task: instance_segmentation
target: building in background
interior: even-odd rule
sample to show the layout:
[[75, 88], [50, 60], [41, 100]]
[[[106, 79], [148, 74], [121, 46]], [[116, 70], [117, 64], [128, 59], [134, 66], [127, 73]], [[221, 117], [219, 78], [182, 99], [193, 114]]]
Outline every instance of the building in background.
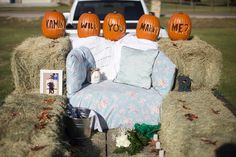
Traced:
[[72, 4], [74, 0], [0, 0], [0, 3], [14, 3], [27, 4], [31, 4], [35, 3], [33, 4], [40, 3], [44, 3], [42, 4], [51, 3], [60, 3], [70, 5]]

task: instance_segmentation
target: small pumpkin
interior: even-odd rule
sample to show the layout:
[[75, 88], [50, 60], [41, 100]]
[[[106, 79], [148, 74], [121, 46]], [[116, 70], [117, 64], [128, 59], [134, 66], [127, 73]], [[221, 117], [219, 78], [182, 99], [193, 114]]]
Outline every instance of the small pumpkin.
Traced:
[[42, 19], [41, 27], [42, 31], [42, 33], [45, 37], [53, 39], [56, 39], [65, 35], [65, 27], [66, 23], [64, 15], [62, 13], [55, 10], [51, 11], [47, 11], [44, 15]]
[[185, 13], [176, 13], [172, 15], [168, 23], [168, 34], [170, 39], [173, 40], [186, 40], [190, 37], [192, 26], [190, 17]]
[[160, 22], [158, 18], [153, 15], [144, 14], [146, 15], [142, 15], [139, 19], [136, 29], [136, 34], [137, 38], [147, 39], [153, 41], [155, 41], [158, 37], [160, 30]]
[[91, 36], [99, 36], [100, 32], [100, 21], [97, 15], [90, 12], [86, 13], [83, 13], [79, 18], [77, 26], [77, 35], [81, 38], [83, 38]]
[[116, 41], [120, 39], [125, 35], [126, 31], [126, 22], [124, 16], [122, 14], [115, 12], [111, 13], [109, 13], [105, 16], [103, 25], [103, 29], [104, 37], [107, 39], [114, 41]]

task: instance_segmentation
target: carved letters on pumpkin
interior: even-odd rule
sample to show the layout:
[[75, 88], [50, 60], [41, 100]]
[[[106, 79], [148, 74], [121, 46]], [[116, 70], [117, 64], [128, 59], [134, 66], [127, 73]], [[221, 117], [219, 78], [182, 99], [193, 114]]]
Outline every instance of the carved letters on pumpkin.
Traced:
[[56, 20], [46, 20], [46, 27], [52, 29], [59, 28], [63, 29], [64, 27], [64, 21]]
[[154, 25], [142, 23], [140, 27], [140, 30], [148, 32], [157, 33], [159, 30], [159, 28], [152, 26]]
[[180, 33], [182, 33], [188, 31], [189, 25], [187, 24], [172, 24], [172, 28], [171, 26], [172, 31], [176, 31]]
[[123, 32], [124, 28], [120, 25], [116, 24], [108, 24], [109, 28], [109, 31], [113, 31], [112, 30], [115, 32], [119, 32], [117, 31]]
[[81, 28], [90, 29], [97, 29], [96, 26], [96, 24], [95, 23], [91, 23], [85, 22], [87, 23], [81, 23]]

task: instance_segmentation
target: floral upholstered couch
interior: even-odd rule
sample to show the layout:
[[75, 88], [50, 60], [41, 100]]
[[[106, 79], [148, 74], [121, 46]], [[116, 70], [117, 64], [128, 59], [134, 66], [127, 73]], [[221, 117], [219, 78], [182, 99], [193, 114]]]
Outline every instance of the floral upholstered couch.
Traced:
[[[165, 54], [160, 51], [156, 42], [143, 39], [139, 39], [131, 35], [127, 35], [116, 42], [109, 41], [101, 37], [92, 37], [71, 39], [73, 48], [67, 57], [66, 65], [67, 71], [67, 95], [69, 99], [69, 103], [74, 107], [87, 108], [91, 110], [90, 114], [97, 117], [97, 123], [92, 127], [101, 131], [104, 129], [119, 128], [133, 128], [135, 123], [140, 123], [155, 124], [159, 123], [161, 117], [160, 112], [163, 98], [165, 97], [172, 88], [175, 76], [175, 69], [176, 67]], [[102, 74], [102, 81], [95, 84], [86, 84], [87, 70], [94, 67], [99, 68]]]

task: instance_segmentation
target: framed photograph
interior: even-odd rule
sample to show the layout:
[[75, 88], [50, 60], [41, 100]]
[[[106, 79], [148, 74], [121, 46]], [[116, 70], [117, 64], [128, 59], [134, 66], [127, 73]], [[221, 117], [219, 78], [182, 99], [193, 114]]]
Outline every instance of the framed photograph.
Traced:
[[63, 71], [61, 70], [40, 70], [40, 92], [41, 94], [58, 95], [62, 95], [62, 89], [63, 83], [62, 85]]

